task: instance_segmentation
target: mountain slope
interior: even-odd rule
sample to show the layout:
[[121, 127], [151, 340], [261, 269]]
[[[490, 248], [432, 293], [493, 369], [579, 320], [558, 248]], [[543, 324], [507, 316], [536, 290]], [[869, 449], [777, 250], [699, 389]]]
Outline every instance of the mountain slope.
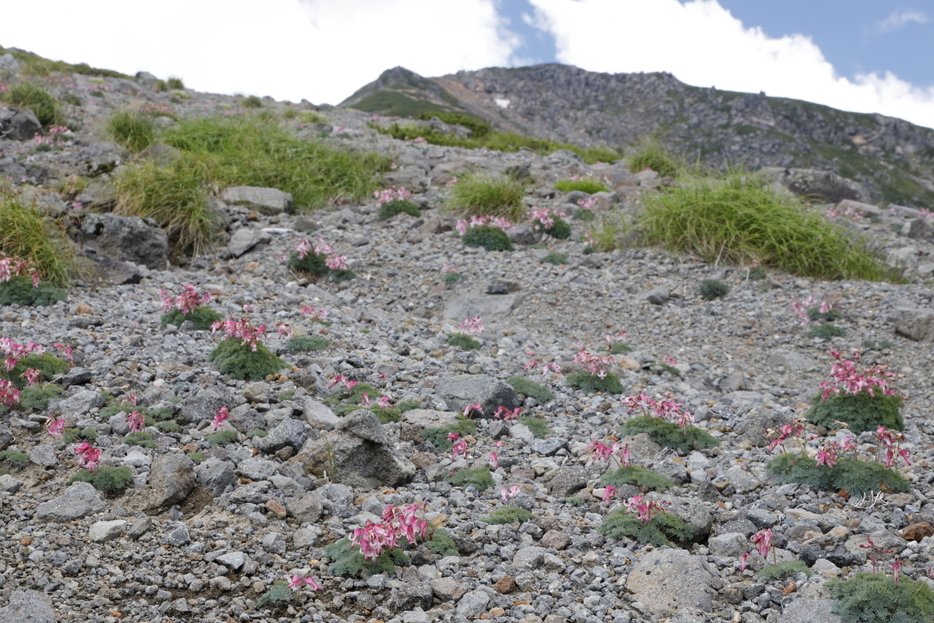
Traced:
[[[846, 112], [804, 101], [689, 86], [667, 73], [637, 74], [596, 73], [565, 65], [549, 64], [514, 69], [490, 68], [426, 79], [400, 67], [391, 70], [344, 102], [343, 106], [391, 115], [411, 116], [428, 109], [466, 112], [492, 122], [498, 128], [526, 135], [585, 146], [620, 148], [652, 139], [690, 161], [717, 167], [741, 165], [756, 169], [764, 166], [809, 167], [831, 170], [866, 184], [876, 201], [934, 208], [934, 130], [882, 115]], [[379, 105], [405, 98], [405, 107]]]

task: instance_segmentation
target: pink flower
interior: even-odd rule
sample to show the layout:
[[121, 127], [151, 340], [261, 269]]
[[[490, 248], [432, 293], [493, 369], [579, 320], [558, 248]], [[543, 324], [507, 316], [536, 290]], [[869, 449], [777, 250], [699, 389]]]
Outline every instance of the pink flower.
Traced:
[[747, 553], [743, 553], [740, 557], [740, 570], [743, 571], [747, 568], [747, 562], [749, 555], [748, 551]]
[[328, 386], [328, 389], [330, 389], [337, 385], [347, 382], [347, 377], [342, 375], [338, 375], [333, 377]]
[[772, 546], [772, 532], [769, 528], [756, 533], [751, 539], [761, 557], [766, 558]]
[[379, 407], [384, 408], [388, 408], [391, 406], [389, 397], [385, 396], [381, 396], [378, 400], [377, 403]]
[[33, 385], [37, 384], [42, 372], [41, 370], [33, 368], [29, 368], [22, 373], [19, 377], [26, 379], [28, 385]]
[[616, 493], [616, 487], [611, 485], [607, 485], [604, 489], [602, 497], [604, 503], [608, 503], [612, 500]]
[[370, 400], [368, 394], [364, 392], [361, 397], [361, 403], [360, 401], [361, 406], [369, 406], [370, 404]]
[[215, 431], [219, 430], [223, 425], [226, 420], [230, 417], [230, 414], [227, 406], [225, 405], [218, 409], [212, 421], [212, 429]]
[[495, 452], [489, 452], [489, 462], [492, 469], [494, 470], [498, 469], [498, 462], [499, 454]]
[[507, 502], [509, 499], [517, 497], [520, 491], [519, 487], [513, 484], [509, 489], [503, 488], [501, 491], [501, 498], [503, 502]]
[[62, 436], [64, 432], [65, 426], [65, 419], [62, 417], [58, 418], [49, 420], [47, 425], [48, 431], [49, 436], [53, 438], [57, 438]]
[[470, 336], [474, 337], [484, 332], [485, 328], [479, 316], [465, 319], [459, 328], [460, 332]]
[[465, 408], [463, 414], [464, 418], [470, 418], [474, 413], [478, 415], [483, 415], [483, 410], [482, 406], [478, 403], [474, 403], [472, 404], [468, 404]]
[[467, 453], [468, 443], [466, 439], [460, 439], [453, 445], [452, 450], [452, 461], [456, 460], [456, 459], [459, 454], [463, 454], [464, 458], [467, 459]]
[[143, 415], [138, 410], [134, 410], [127, 416], [126, 420], [132, 432], [138, 432], [143, 430], [145, 426], [145, 420]]
[[518, 418], [521, 411], [520, 407], [510, 410], [502, 406], [499, 406], [494, 414], [494, 418], [500, 418], [504, 421], [508, 421], [513, 420]]
[[898, 584], [899, 581], [899, 573], [901, 565], [900, 559], [896, 558], [891, 564], [893, 571], [893, 581]]
[[95, 471], [100, 461], [102, 451], [85, 442], [77, 445], [74, 450], [79, 466], [85, 468], [92, 473]]

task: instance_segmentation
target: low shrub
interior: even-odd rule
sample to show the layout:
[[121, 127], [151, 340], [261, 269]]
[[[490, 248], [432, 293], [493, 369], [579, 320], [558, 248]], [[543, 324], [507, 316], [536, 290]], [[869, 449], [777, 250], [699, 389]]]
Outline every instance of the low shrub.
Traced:
[[262, 380], [267, 376], [275, 374], [287, 364], [267, 348], [264, 344], [257, 342], [254, 350], [240, 338], [230, 337], [221, 341], [209, 355], [208, 359], [217, 365], [220, 372], [235, 379], [251, 381]]
[[404, 213], [417, 218], [421, 216], [421, 211], [415, 204], [407, 200], [395, 200], [381, 204], [378, 214], [379, 220], [387, 220], [401, 213]]
[[250, 95], [241, 101], [241, 105], [245, 108], [253, 108], [255, 109], [262, 108], [263, 104], [261, 98], [254, 95]]
[[585, 371], [579, 371], [566, 375], [565, 380], [566, 386], [579, 389], [589, 394], [601, 392], [603, 393], [620, 394], [625, 391], [618, 376], [612, 373], [606, 372], [603, 378], [595, 374]]
[[905, 492], [910, 490], [910, 483], [896, 471], [889, 469], [878, 463], [857, 460], [847, 457], [836, 458], [836, 466], [830, 467], [817, 464], [816, 460], [804, 455], [787, 453], [774, 457], [767, 465], [767, 473], [773, 476], [780, 482], [806, 484], [815, 489], [830, 491], [844, 490], [853, 495], [863, 495], [880, 491], [891, 492]]
[[133, 473], [130, 467], [122, 467], [100, 466], [94, 472], [90, 472], [86, 469], [82, 469], [69, 480], [69, 483], [78, 482], [84, 482], [92, 484], [95, 488], [106, 494], [114, 494], [121, 493], [134, 482], [134, 478]]
[[554, 394], [551, 390], [544, 386], [529, 380], [523, 377], [514, 376], [507, 379], [506, 383], [513, 387], [516, 392], [533, 398], [540, 403], [543, 404], [554, 398]]
[[834, 337], [844, 337], [847, 333], [844, 328], [828, 323], [823, 323], [821, 324], [814, 325], [804, 334], [808, 337], [814, 337], [822, 339], [830, 339]]
[[608, 190], [604, 185], [593, 180], [585, 179], [579, 180], [560, 180], [555, 183], [555, 189], [561, 192], [567, 192], [578, 191], [590, 194], [598, 192], [607, 192]]
[[451, 537], [449, 532], [441, 527], [430, 531], [430, 536], [425, 545], [431, 551], [441, 556], [461, 556], [458, 550], [455, 542]]
[[512, 251], [513, 247], [511, 241], [506, 233], [501, 229], [497, 227], [489, 225], [481, 225], [472, 227], [466, 231], [462, 238], [463, 246], [472, 247], [482, 247], [491, 252], [496, 251]]
[[447, 344], [461, 349], [465, 351], [477, 350], [481, 348], [481, 343], [468, 335], [461, 333], [451, 333], [447, 339]]
[[874, 397], [865, 391], [855, 394], [830, 395], [825, 401], [819, 395], [813, 399], [811, 408], [804, 415], [811, 423], [833, 429], [839, 426], [834, 422], [845, 422], [850, 431], [857, 434], [867, 431], [875, 431], [880, 425], [890, 429], [904, 430], [904, 421], [899, 411], [903, 400], [899, 395], [884, 396], [877, 390]]
[[928, 623], [934, 619], [934, 591], [923, 581], [913, 581], [904, 577], [896, 581], [887, 575], [861, 572], [846, 580], [831, 580], [827, 585], [831, 592], [834, 603], [831, 611], [841, 616], [842, 621], [857, 623]]
[[572, 231], [570, 225], [564, 220], [557, 216], [553, 216], [554, 224], [545, 230], [544, 233], [553, 238], [561, 240], [568, 239], [571, 235]]
[[448, 434], [455, 433], [462, 436], [475, 433], [477, 429], [474, 422], [462, 417], [458, 417], [457, 422], [453, 424], [429, 428], [422, 431], [421, 434], [422, 439], [431, 443], [439, 452], [447, 452], [452, 449], [453, 444], [448, 438]]
[[541, 418], [529, 416], [519, 417], [519, 422], [529, 428], [535, 438], [540, 439], [544, 438], [549, 434], [550, 430], [546, 422]]
[[49, 402], [57, 399], [61, 396], [63, 389], [56, 385], [49, 383], [41, 383], [43, 384], [28, 385], [21, 390], [19, 404], [21, 408], [41, 411], [47, 408]]
[[365, 560], [359, 549], [352, 546], [349, 539], [344, 538], [325, 547], [324, 551], [326, 556], [332, 561], [329, 567], [329, 574], [337, 576], [355, 577], [365, 572], [370, 575], [381, 574], [394, 574], [395, 566], [408, 564], [409, 559], [401, 547], [397, 547], [384, 550], [375, 560], [369, 561]]
[[523, 523], [532, 519], [535, 516], [529, 511], [519, 507], [507, 506], [492, 511], [489, 516], [481, 518], [480, 521], [490, 524], [504, 524]]
[[766, 566], [757, 573], [757, 578], [764, 580], [783, 580], [793, 576], [799, 573], [803, 573], [809, 576], [814, 572], [801, 560], [793, 560], [774, 565]]
[[639, 172], [646, 169], [650, 169], [658, 173], [660, 177], [673, 177], [677, 176], [679, 168], [675, 160], [662, 148], [656, 144], [651, 144], [636, 153], [632, 156], [628, 158], [628, 168], [633, 172]]
[[175, 77], [169, 77], [166, 81], [166, 85], [169, 90], [184, 90], [185, 86], [181, 78]]
[[65, 125], [65, 118], [58, 101], [44, 89], [30, 82], [20, 82], [13, 85], [5, 92], [0, 95], [0, 99], [16, 108], [32, 110], [36, 117], [43, 127], [47, 128], [53, 125]]
[[318, 351], [323, 350], [330, 345], [330, 341], [321, 336], [315, 335], [313, 336], [298, 336], [291, 338], [287, 344], [289, 349], [299, 352]]
[[625, 485], [633, 485], [645, 489], [649, 489], [661, 492], [675, 485], [669, 478], [652, 470], [633, 465], [621, 467], [614, 471], [606, 473], [601, 479], [601, 483], [606, 486], [612, 486], [619, 487]]
[[[21, 201], [0, 186], [0, 257], [6, 256], [27, 261], [31, 270], [35, 270], [40, 275], [40, 288], [45, 281], [56, 287], [64, 287], [68, 285], [70, 278], [75, 271], [75, 254], [74, 247], [65, 233], [62, 223], [45, 218], [38, 209]], [[37, 296], [52, 297], [52, 292]]]
[[279, 608], [291, 603], [293, 596], [293, 591], [285, 580], [280, 580], [273, 583], [272, 587], [262, 595], [259, 598], [256, 603], [256, 608], [271, 607]]
[[222, 430], [205, 437], [211, 447], [221, 446], [238, 441], [239, 439], [239, 433], [235, 430]]
[[701, 283], [698, 289], [698, 294], [705, 300], [712, 300], [726, 296], [729, 290], [728, 286], [721, 281], [716, 279], [704, 279]]
[[452, 188], [446, 206], [462, 217], [477, 216], [494, 216], [504, 218], [514, 224], [525, 219], [525, 209], [522, 201], [526, 191], [527, 183], [505, 176], [497, 177], [470, 174], [463, 177]]
[[31, 278], [21, 275], [17, 275], [4, 282], [0, 282], [0, 305], [43, 306], [52, 305], [67, 298], [67, 291], [61, 288], [56, 287], [47, 282], [35, 286]]
[[154, 449], [158, 448], [158, 445], [153, 438], [151, 433], [144, 431], [140, 431], [138, 432], [134, 432], [127, 435], [123, 438], [123, 444], [132, 445]]
[[634, 351], [631, 347], [624, 343], [620, 342], [615, 342], [609, 345], [608, 349], [611, 354], [615, 355], [628, 353]]
[[652, 440], [664, 447], [678, 450], [685, 453], [695, 450], [709, 449], [719, 445], [718, 440], [705, 431], [690, 425], [682, 427], [675, 423], [651, 416], [640, 416], [631, 418], [625, 422], [619, 433], [623, 436], [630, 436], [645, 433], [649, 435]]
[[568, 254], [564, 253], [551, 252], [540, 260], [543, 263], [547, 263], [558, 266], [559, 265], [563, 265], [568, 263]]
[[685, 542], [692, 536], [693, 531], [679, 516], [669, 513], [663, 513], [656, 516], [648, 522], [641, 522], [634, 514], [626, 512], [625, 508], [618, 508], [607, 515], [597, 531], [610, 538], [619, 539], [631, 538], [643, 544], [651, 544], [657, 546], [673, 546], [675, 542]]
[[168, 325], [180, 326], [187, 321], [192, 322], [196, 330], [209, 330], [214, 323], [223, 319], [222, 315], [206, 305], [200, 305], [187, 314], [178, 309], [173, 309], [161, 316], [160, 321], [160, 328], [164, 328]]
[[457, 470], [444, 480], [455, 485], [470, 486], [478, 491], [482, 491], [495, 485], [488, 467], [479, 467], [475, 468], [462, 468]]

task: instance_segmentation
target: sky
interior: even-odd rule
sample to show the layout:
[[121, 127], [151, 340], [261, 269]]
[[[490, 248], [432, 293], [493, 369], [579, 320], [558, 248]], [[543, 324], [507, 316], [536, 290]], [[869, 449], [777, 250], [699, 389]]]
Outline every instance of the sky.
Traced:
[[131, 75], [143, 69], [163, 78], [179, 76], [189, 88], [207, 92], [267, 96], [282, 100], [337, 104], [389, 68], [400, 65], [427, 77], [493, 66], [512, 67], [555, 61], [593, 71], [614, 73], [666, 71], [690, 85], [802, 99], [850, 111], [885, 114], [934, 129], [934, 0], [547, 0], [162, 0], [155, 4], [124, 0], [32, 0], [6, 5], [0, 18], [8, 24], [30, 24], [34, 26], [0, 29], [0, 45], [28, 50], [49, 58], [117, 70]]

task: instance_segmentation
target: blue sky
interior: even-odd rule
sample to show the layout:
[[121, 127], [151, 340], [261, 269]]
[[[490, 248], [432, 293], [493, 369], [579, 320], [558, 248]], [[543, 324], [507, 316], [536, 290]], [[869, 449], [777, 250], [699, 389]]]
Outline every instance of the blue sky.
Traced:
[[4, 7], [5, 23], [35, 23], [36, 16], [54, 16], [37, 27], [2, 30], [0, 45], [20, 47], [54, 59], [87, 63], [131, 73], [144, 69], [162, 77], [179, 76], [192, 88], [205, 91], [265, 95], [296, 101], [336, 104], [387, 69], [399, 64], [427, 77], [492, 66], [518, 66], [541, 62], [560, 62], [599, 72], [668, 71], [687, 84], [802, 99], [857, 112], [877, 112], [934, 128], [934, 0], [506, 0], [160, 0], [157, 9], [151, 4], [121, 0], [33, 0]]

